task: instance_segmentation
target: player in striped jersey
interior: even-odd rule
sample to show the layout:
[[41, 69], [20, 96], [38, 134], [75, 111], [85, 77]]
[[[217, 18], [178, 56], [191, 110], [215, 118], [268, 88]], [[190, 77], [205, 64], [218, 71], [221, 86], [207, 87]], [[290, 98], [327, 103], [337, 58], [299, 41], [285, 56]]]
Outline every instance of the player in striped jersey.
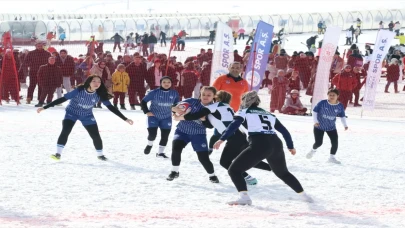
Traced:
[[[172, 148], [172, 154], [171, 158], [172, 162], [172, 170], [167, 179], [167, 180], [171, 181], [179, 177], [179, 169], [181, 158], [181, 154], [186, 145], [191, 142], [193, 148], [197, 155], [199, 160], [209, 175], [209, 180], [214, 183], [220, 183], [214, 172], [214, 167], [209, 157], [206, 133], [206, 129], [201, 120], [200, 119], [195, 121], [183, 120], [178, 123], [174, 136]], [[192, 114], [198, 112], [211, 102], [216, 93], [216, 89], [213, 87], [204, 86], [201, 90], [200, 99], [190, 98], [184, 100], [174, 107], [173, 106], [172, 111], [179, 115], [183, 115], [188, 112]], [[188, 107], [186, 111], [180, 107]]]
[[338, 99], [339, 97], [339, 91], [336, 89], [332, 89], [328, 91], [328, 99], [320, 101], [313, 109], [314, 131], [315, 142], [311, 151], [307, 155], [308, 159], [312, 158], [318, 148], [323, 144], [323, 139], [325, 131], [329, 137], [331, 141], [332, 146], [330, 152], [329, 162], [337, 164], [342, 164], [335, 157], [338, 147], [338, 135], [336, 127], [336, 117], [340, 117], [342, 123], [345, 129], [345, 130], [349, 130], [346, 122], [346, 117], [343, 104], [339, 103]]
[[101, 138], [99, 133], [98, 126], [92, 111], [94, 105], [100, 101], [112, 112], [131, 125], [133, 124], [133, 121], [127, 118], [116, 108], [109, 101], [111, 95], [109, 95], [107, 89], [99, 76], [94, 75], [88, 77], [84, 84], [80, 86], [76, 89], [66, 94], [62, 97], [48, 104], [42, 108], [38, 108], [37, 112], [39, 113], [46, 109], [62, 103], [70, 99], [70, 102], [66, 108], [66, 113], [62, 123], [63, 125], [62, 131], [57, 142], [57, 153], [51, 156], [54, 160], [60, 160], [61, 154], [67, 142], [69, 134], [70, 134], [77, 120], [81, 121], [84, 127], [88, 132], [92, 139], [97, 153], [98, 159], [103, 160], [108, 160], [103, 154], [103, 147]]
[[260, 99], [256, 91], [252, 91], [242, 95], [242, 104], [238, 112], [236, 113], [233, 121], [222, 134], [221, 138], [214, 144], [214, 148], [218, 149], [223, 142], [231, 137], [238, 128], [243, 124], [248, 131], [249, 137], [249, 145], [232, 163], [228, 170], [230, 176], [240, 194], [240, 198], [235, 201], [229, 202], [230, 205], [250, 205], [252, 202], [247, 192], [247, 187], [244, 179], [242, 173], [251, 168], [266, 158], [275, 175], [283, 181], [295, 191], [301, 195], [307, 201], [312, 202], [311, 198], [305, 194], [300, 182], [288, 171], [284, 154], [282, 141], [278, 137], [275, 130], [279, 131], [283, 136], [292, 155], [296, 153], [290, 133], [288, 131], [274, 115], [258, 107], [260, 103]]
[[[231, 100], [232, 94], [222, 90], [217, 92], [215, 99], [216, 103], [211, 104], [207, 106], [200, 111], [192, 114], [190, 113], [183, 116], [176, 116], [174, 120], [197, 120], [203, 117], [208, 118], [208, 122], [218, 131], [219, 135], [223, 133], [232, 121], [234, 117], [234, 112], [229, 103]], [[243, 150], [247, 148], [249, 144], [244, 133], [238, 129], [233, 135], [229, 137], [221, 155], [220, 162], [221, 166], [228, 170], [228, 169], [232, 162]], [[247, 173], [243, 172], [243, 176], [245, 179], [247, 184], [252, 185], [257, 185], [257, 179], [252, 177]], [[261, 161], [253, 167], [264, 170], [271, 171], [270, 165], [262, 161]], [[215, 141], [219, 139], [214, 136], [213, 137]]]
[[[177, 91], [170, 89], [172, 85], [172, 79], [167, 76], [160, 78], [160, 88], [150, 91], [144, 98], [141, 103], [142, 111], [147, 115], [148, 125], [148, 143], [144, 151], [145, 154], [149, 154], [152, 148], [154, 140], [156, 139], [158, 128], [159, 127], [161, 131], [161, 139], [159, 145], [159, 151], [156, 155], [157, 157], [168, 158], [164, 153], [164, 150], [167, 144], [172, 125], [172, 113], [171, 109], [174, 104], [179, 102], [179, 95]], [[148, 107], [146, 103], [151, 102], [150, 109]]]

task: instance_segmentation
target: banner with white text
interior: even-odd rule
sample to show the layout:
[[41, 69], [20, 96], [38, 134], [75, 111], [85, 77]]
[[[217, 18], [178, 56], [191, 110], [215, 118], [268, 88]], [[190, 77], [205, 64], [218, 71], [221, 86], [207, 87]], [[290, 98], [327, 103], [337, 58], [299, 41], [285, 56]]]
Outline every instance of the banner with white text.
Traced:
[[317, 68], [314, 87], [313, 91], [312, 104], [312, 108], [316, 106], [318, 102], [327, 98], [327, 93], [329, 88], [329, 84], [330, 70], [340, 37], [341, 27], [331, 26], [327, 28], [323, 39], [318, 66]]
[[374, 50], [370, 62], [365, 85], [365, 92], [363, 102], [363, 107], [362, 105], [363, 110], [374, 110], [375, 104], [375, 99], [377, 91], [377, 86], [379, 82], [381, 76], [382, 68], [382, 64], [385, 57], [386, 56], [391, 45], [391, 43], [396, 33], [385, 30], [380, 30], [377, 35], [377, 38], [375, 43]]
[[[244, 77], [249, 84], [249, 90], [253, 90], [258, 91], [260, 88], [265, 72], [267, 65], [269, 55], [272, 41], [273, 33], [274, 26], [259, 20], [257, 27], [255, 36], [253, 42], [251, 46], [251, 50], [249, 58]], [[256, 43], [256, 52], [254, 51], [255, 47]]]
[[216, 31], [214, 51], [212, 63], [210, 84], [212, 85], [216, 78], [222, 75], [225, 75], [229, 73], [229, 64], [233, 62], [234, 58], [233, 51], [233, 41], [232, 30], [229, 26], [222, 22], [218, 22]]

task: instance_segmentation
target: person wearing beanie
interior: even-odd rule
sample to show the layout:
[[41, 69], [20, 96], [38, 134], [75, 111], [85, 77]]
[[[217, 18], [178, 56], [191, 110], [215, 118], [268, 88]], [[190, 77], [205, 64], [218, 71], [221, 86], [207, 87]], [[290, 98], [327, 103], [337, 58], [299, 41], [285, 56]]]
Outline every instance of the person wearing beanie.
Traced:
[[[143, 111], [147, 116], [148, 124], [148, 131], [149, 133], [147, 138], [148, 142], [144, 150], [145, 155], [150, 153], [155, 139], [156, 139], [158, 128], [160, 128], [161, 132], [161, 139], [159, 145], [159, 150], [156, 156], [160, 158], [169, 158], [165, 155], [164, 151], [167, 144], [172, 125], [172, 113], [171, 109], [173, 105], [179, 101], [179, 93], [175, 90], [171, 89], [172, 85], [172, 79], [166, 75], [159, 80], [161, 86], [151, 91], [145, 96], [141, 102], [141, 106]], [[147, 103], [151, 102], [150, 108], [148, 108]]]

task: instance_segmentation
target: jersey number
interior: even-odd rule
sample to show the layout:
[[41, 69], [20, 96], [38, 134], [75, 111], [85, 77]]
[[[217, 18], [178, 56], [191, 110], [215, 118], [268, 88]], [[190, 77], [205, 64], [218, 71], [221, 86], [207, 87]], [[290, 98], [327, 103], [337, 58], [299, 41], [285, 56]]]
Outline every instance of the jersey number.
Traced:
[[268, 120], [268, 116], [259, 115], [259, 117], [261, 121], [263, 129], [268, 131], [272, 129], [270, 121]]

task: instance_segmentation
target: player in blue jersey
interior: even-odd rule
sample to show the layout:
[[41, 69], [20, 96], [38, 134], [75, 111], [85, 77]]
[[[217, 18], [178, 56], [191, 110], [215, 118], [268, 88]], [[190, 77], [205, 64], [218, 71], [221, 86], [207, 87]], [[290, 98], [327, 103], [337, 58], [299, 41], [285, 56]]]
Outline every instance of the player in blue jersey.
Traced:
[[[207, 119], [205, 126], [209, 128], [214, 127], [218, 132], [218, 137], [213, 136], [210, 141], [215, 140], [212, 145], [216, 142], [232, 121], [234, 117], [234, 112], [229, 104], [233, 95], [225, 91], [221, 90], [216, 93], [215, 100], [216, 102], [205, 107], [201, 111], [192, 114], [190, 113], [183, 116], [176, 116], [174, 120], [197, 120], [204, 117]], [[227, 170], [233, 161], [243, 150], [247, 148], [249, 144], [246, 136], [242, 131], [238, 129], [235, 133], [230, 136], [223, 150], [220, 160], [220, 165]], [[257, 179], [252, 177], [246, 172], [242, 174], [245, 179], [247, 184], [252, 185], [257, 185]], [[253, 167], [264, 170], [271, 171], [270, 165], [262, 161], [261, 161]]]
[[[142, 111], [147, 115], [148, 123], [148, 143], [144, 151], [145, 154], [149, 154], [152, 148], [154, 140], [156, 139], [158, 128], [159, 127], [161, 131], [161, 139], [159, 145], [159, 151], [156, 155], [157, 157], [168, 158], [164, 153], [164, 150], [167, 144], [172, 125], [172, 111], [171, 109], [174, 104], [179, 102], [179, 95], [177, 91], [170, 89], [172, 85], [172, 79], [167, 76], [160, 78], [160, 88], [150, 91], [144, 98], [141, 103]], [[150, 108], [149, 109], [146, 103], [151, 102]]]
[[247, 192], [247, 187], [244, 179], [242, 173], [254, 166], [264, 159], [267, 160], [275, 175], [290, 187], [297, 193], [300, 193], [304, 200], [311, 202], [311, 198], [305, 194], [300, 182], [288, 171], [286, 164], [285, 155], [283, 149], [283, 144], [276, 134], [276, 130], [280, 132], [285, 140], [288, 148], [291, 154], [295, 155], [296, 151], [290, 134], [288, 131], [274, 115], [258, 107], [260, 103], [260, 99], [256, 91], [252, 91], [242, 95], [242, 104], [239, 110], [235, 115], [234, 119], [223, 133], [218, 141], [214, 145], [214, 149], [219, 149], [220, 145], [234, 134], [242, 124], [248, 130], [249, 138], [249, 146], [244, 150], [240, 154], [232, 163], [228, 170], [230, 176], [240, 194], [240, 198], [235, 201], [229, 202], [230, 205], [248, 205], [253, 204]]
[[323, 139], [325, 131], [329, 137], [331, 141], [332, 146], [330, 152], [329, 162], [337, 164], [342, 164], [335, 157], [338, 147], [338, 135], [336, 127], [336, 117], [340, 117], [342, 123], [345, 129], [345, 130], [349, 130], [346, 122], [346, 117], [343, 104], [338, 101], [339, 95], [339, 91], [336, 89], [332, 89], [328, 91], [328, 99], [320, 101], [314, 108], [313, 111], [314, 128], [313, 133], [314, 131], [315, 142], [313, 146], [311, 151], [305, 156], [309, 159], [312, 158], [318, 148], [323, 144]]
[[[186, 145], [191, 142], [193, 148], [197, 155], [200, 162], [209, 175], [209, 180], [214, 183], [220, 183], [214, 172], [214, 167], [209, 157], [207, 140], [206, 135], [206, 129], [201, 120], [200, 119], [191, 121], [187, 120], [183, 120], [178, 123], [173, 140], [171, 161], [172, 159], [172, 170], [167, 179], [167, 180], [171, 181], [179, 177], [179, 169], [181, 158], [181, 154]], [[200, 99], [190, 98], [184, 100], [171, 109], [172, 111], [179, 115], [183, 115], [187, 113], [194, 113], [198, 112], [211, 102], [216, 93], [215, 87], [204, 86], [201, 90]]]
[[133, 121], [127, 118], [116, 108], [110, 103], [111, 95], [109, 95], [107, 89], [99, 76], [92, 75], [88, 77], [84, 84], [60, 98], [41, 108], [37, 108], [37, 112], [39, 113], [46, 109], [62, 103], [70, 99], [70, 102], [66, 108], [66, 113], [63, 121], [62, 122], [63, 128], [57, 142], [57, 153], [51, 156], [54, 160], [60, 160], [61, 154], [67, 142], [69, 134], [70, 134], [77, 120], [81, 121], [84, 127], [88, 132], [93, 141], [97, 154], [99, 160], [108, 160], [103, 154], [103, 147], [101, 138], [99, 133], [98, 126], [92, 111], [94, 105], [100, 101], [112, 112], [131, 125], [133, 124]]

